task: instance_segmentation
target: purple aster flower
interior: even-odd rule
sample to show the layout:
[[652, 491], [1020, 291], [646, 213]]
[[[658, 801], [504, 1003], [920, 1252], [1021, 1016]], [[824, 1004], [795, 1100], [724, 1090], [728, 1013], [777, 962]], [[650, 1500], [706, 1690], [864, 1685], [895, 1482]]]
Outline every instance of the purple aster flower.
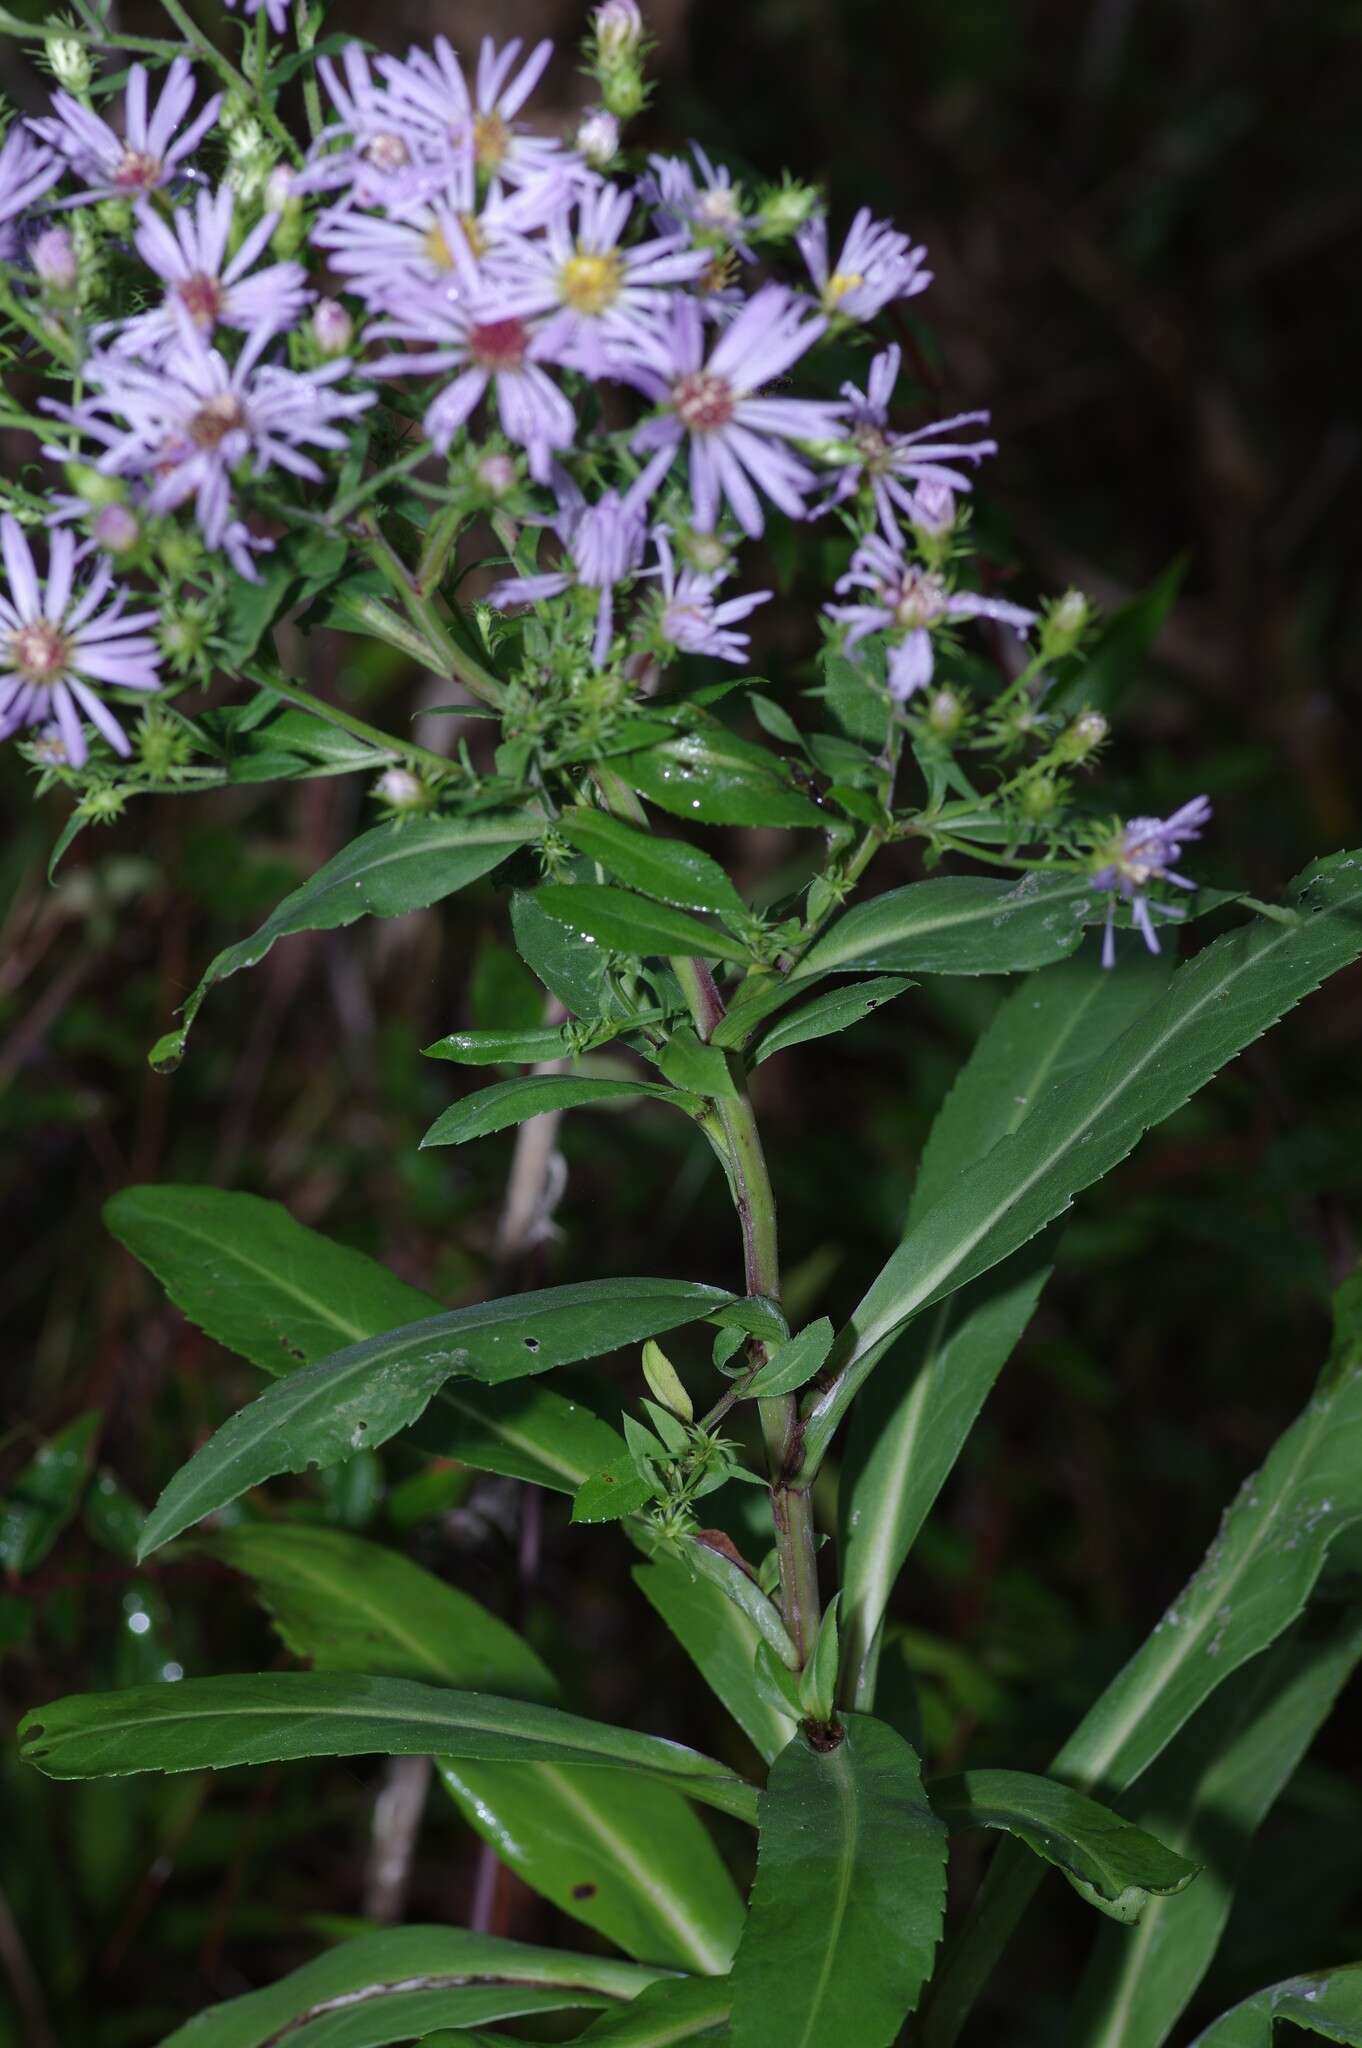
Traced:
[[0, 262], [17, 261], [21, 247], [19, 224], [21, 217], [59, 178], [63, 169], [62, 159], [40, 144], [23, 126], [17, 124], [9, 130], [0, 146]]
[[742, 193], [726, 166], [715, 165], [698, 143], [690, 144], [695, 168], [682, 157], [655, 155], [649, 157], [650, 172], [640, 181], [639, 194], [654, 209], [665, 232], [728, 242], [747, 262], [755, 259], [746, 239], [759, 224], [758, 217], [744, 214]]
[[129, 68], [125, 104], [125, 136], [121, 137], [111, 126], [63, 89], [52, 93], [53, 118], [30, 120], [29, 127], [63, 156], [87, 187], [80, 197], [83, 202], [108, 197], [131, 197], [163, 187], [217, 119], [223, 95], [214, 93], [187, 127], [183, 126], [195, 96], [195, 82], [189, 60], [181, 55], [171, 62], [154, 111], [147, 116], [147, 68], [137, 63]]
[[993, 439], [966, 440], [950, 439], [963, 427], [989, 423], [987, 411], [966, 412], [902, 434], [888, 428], [889, 409], [899, 372], [902, 352], [896, 343], [872, 358], [865, 393], [849, 382], [841, 387], [849, 408], [850, 443], [855, 452], [847, 461], [825, 505], [841, 503], [868, 485], [885, 534], [893, 543], [899, 514], [931, 533], [943, 531], [954, 521], [953, 491], [970, 491], [972, 479], [957, 466], [962, 461], [978, 462], [998, 449]]
[[933, 630], [953, 619], [981, 617], [1007, 624], [1024, 634], [1037, 616], [1031, 610], [969, 591], [951, 592], [942, 576], [907, 561], [900, 535], [891, 541], [878, 533], [865, 536], [854, 554], [850, 569], [836, 584], [838, 594], [861, 588], [869, 593], [868, 600], [825, 607], [827, 615], [846, 627], [845, 645], [849, 651], [871, 633], [882, 632], [890, 636], [889, 689], [896, 701], [905, 702], [930, 681], [934, 670]]
[[26, 536], [11, 514], [0, 515], [0, 537], [8, 594], [0, 596], [0, 740], [27, 726], [55, 724], [66, 758], [74, 768], [84, 765], [88, 751], [81, 720], [84, 713], [118, 754], [128, 756], [131, 745], [98, 692], [100, 686], [151, 692], [159, 687], [157, 644], [142, 630], [158, 623], [156, 611], [126, 615], [127, 592], [121, 589], [101, 612], [114, 583], [110, 563], [101, 564], [82, 591], [72, 589], [77, 547], [69, 530], [52, 533], [47, 577], [39, 579]]
[[695, 280], [708, 265], [706, 252], [689, 247], [680, 234], [622, 247], [635, 196], [603, 183], [579, 194], [574, 207], [556, 210], [541, 241], [518, 240], [509, 253], [510, 276], [526, 290], [533, 311], [551, 315], [541, 332], [545, 353], [595, 379], [611, 374], [620, 364], [641, 359], [667, 301], [667, 287]]
[[560, 470], [554, 479], [561, 510], [550, 524], [564, 546], [565, 560], [560, 571], [506, 579], [489, 592], [489, 603], [506, 610], [550, 599], [577, 585], [600, 592], [592, 654], [597, 669], [605, 665], [612, 637], [615, 587], [637, 572], [645, 546], [645, 507], [671, 457], [663, 450], [624, 494], [607, 490], [595, 504], [589, 505], [572, 479]]
[[790, 440], [825, 439], [840, 433], [846, 407], [839, 403], [759, 396], [761, 388], [783, 374], [825, 332], [826, 320], [808, 311], [784, 286], [763, 286], [724, 331], [705, 362], [701, 312], [693, 299], [674, 298], [668, 326], [648, 341], [641, 368], [629, 371], [630, 379], [665, 410], [639, 428], [632, 443], [636, 448], [677, 447], [688, 437], [695, 527], [702, 532], [713, 531], [722, 501], [727, 501], [745, 532], [754, 539], [764, 530], [763, 514], [754, 483], [792, 518], [804, 517], [803, 496], [815, 482], [814, 473], [781, 443]]
[[[267, 15], [269, 27], [274, 34], [283, 34], [287, 31], [291, 0], [244, 0], [246, 16], [254, 16], [263, 9]], [[227, 6], [233, 9], [238, 0], [226, 0]]]
[[303, 448], [341, 449], [347, 444], [343, 424], [374, 402], [373, 393], [344, 394], [331, 388], [351, 367], [344, 357], [304, 374], [258, 361], [271, 336], [266, 328], [250, 333], [235, 363], [229, 363], [182, 313], [175, 345], [155, 367], [108, 351], [91, 357], [83, 370], [90, 396], [73, 408], [45, 400], [45, 408], [105, 445], [95, 466], [106, 473], [146, 481], [149, 513], [165, 514], [193, 498], [199, 526], [209, 547], [225, 546], [239, 574], [251, 574], [243, 530], [227, 540], [233, 509], [233, 472], [249, 459], [256, 479], [275, 467], [309, 481], [320, 481], [324, 472]]
[[[313, 244], [326, 251], [330, 268], [373, 308], [384, 311], [403, 291], [440, 287], [437, 295], [453, 300], [462, 296], [467, 282], [459, 273], [474, 259], [483, 272], [505, 273], [512, 238], [525, 236], [542, 225], [562, 203], [567, 189], [558, 168], [508, 197], [495, 181], [479, 205], [476, 169], [470, 150], [449, 153], [440, 185], [396, 203], [381, 216], [340, 206], [323, 215], [313, 230]], [[516, 309], [526, 313], [539, 309], [542, 292], [521, 291]]]
[[1211, 817], [1211, 807], [1205, 795], [1190, 800], [1167, 819], [1145, 817], [1130, 819], [1100, 851], [1101, 863], [1092, 874], [1095, 887], [1111, 892], [1103, 940], [1102, 963], [1106, 969], [1115, 964], [1114, 917], [1118, 899], [1131, 904], [1133, 922], [1153, 954], [1161, 950], [1152, 920], [1155, 915], [1178, 921], [1186, 915], [1183, 907], [1151, 900], [1147, 892], [1151, 881], [1165, 881], [1187, 890], [1195, 890], [1197, 883], [1172, 869], [1185, 843], [1198, 840]]
[[118, 352], [155, 356], [176, 342], [182, 315], [207, 335], [219, 324], [272, 334], [297, 322], [307, 302], [306, 273], [300, 264], [288, 260], [270, 264], [250, 275], [253, 264], [266, 248], [279, 216], [269, 213], [245, 236], [235, 254], [228, 256], [235, 206], [234, 193], [225, 184], [215, 195], [201, 188], [193, 201], [176, 208], [167, 221], [145, 201], [138, 205], [135, 245], [146, 266], [169, 288], [162, 305], [121, 323], [110, 344]]
[[731, 627], [774, 596], [770, 590], [750, 593], [715, 603], [715, 592], [724, 580], [722, 572], [707, 572], [691, 567], [677, 568], [667, 528], [658, 525], [653, 532], [661, 581], [661, 606], [657, 625], [662, 640], [679, 652], [712, 657], [740, 664], [748, 659], [750, 636], [732, 631]]
[[516, 186], [531, 183], [559, 164], [561, 145], [556, 138], [530, 134], [515, 118], [537, 83], [552, 56], [552, 42], [541, 40], [515, 72], [522, 45], [517, 37], [498, 51], [490, 36], [482, 40], [472, 93], [455, 52], [444, 36], [436, 36], [431, 52], [411, 48], [405, 61], [385, 56], [375, 61], [384, 82], [384, 102], [403, 133], [413, 136], [417, 149], [428, 157], [446, 149], [471, 147], [478, 171]]
[[425, 344], [418, 352], [386, 357], [371, 365], [372, 375], [389, 376], [453, 370], [456, 374], [425, 410], [424, 426], [438, 452], [444, 453], [490, 387], [494, 387], [501, 424], [508, 438], [527, 448], [531, 476], [544, 483], [548, 478], [552, 454], [571, 445], [577, 425], [572, 405], [541, 365], [548, 351], [517, 298], [481, 273], [462, 234], [455, 230], [453, 250], [459, 294], [457, 298], [413, 291], [393, 315], [371, 328], [373, 336]]
[[343, 76], [328, 57], [320, 58], [317, 69], [338, 116], [314, 141], [306, 169], [294, 175], [293, 186], [300, 193], [348, 188], [343, 202], [367, 206], [395, 205], [420, 197], [445, 182], [453, 151], [443, 146], [433, 154], [422, 155], [372, 75], [366, 54], [353, 42], [342, 53]]
[[923, 268], [927, 252], [886, 222], [876, 222], [867, 207], [856, 214], [835, 265], [829, 263], [826, 219], [819, 215], [799, 230], [797, 241], [826, 313], [862, 322], [872, 319], [890, 302], [916, 296], [932, 282], [932, 273]]

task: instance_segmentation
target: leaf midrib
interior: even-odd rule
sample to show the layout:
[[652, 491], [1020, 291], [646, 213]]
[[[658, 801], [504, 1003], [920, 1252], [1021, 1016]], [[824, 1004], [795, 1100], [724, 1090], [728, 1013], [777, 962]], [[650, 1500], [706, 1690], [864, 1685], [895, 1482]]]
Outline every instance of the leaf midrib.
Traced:
[[[954, 911], [916, 917], [896, 930], [888, 930], [873, 939], [873, 945], [893, 944], [905, 937], [917, 938], [986, 921], [992, 922], [1006, 899], [1006, 894], [975, 899], [968, 905]], [[845, 927], [847, 919], [790, 971], [789, 980], [795, 981], [811, 973], [824, 973], [851, 959], [863, 957], [854, 945], [850, 954], [839, 952], [832, 942]], [[1086, 880], [1066, 889], [1058, 889], [1018, 899], [1014, 911], [1019, 912], [1042, 904], [1059, 906], [1079, 895], [1094, 893], [1091, 881]], [[940, 879], [965, 880], [986, 878], [952, 877]], [[932, 884], [907, 884], [909, 890]], [[856, 908], [873, 909], [871, 903]]]

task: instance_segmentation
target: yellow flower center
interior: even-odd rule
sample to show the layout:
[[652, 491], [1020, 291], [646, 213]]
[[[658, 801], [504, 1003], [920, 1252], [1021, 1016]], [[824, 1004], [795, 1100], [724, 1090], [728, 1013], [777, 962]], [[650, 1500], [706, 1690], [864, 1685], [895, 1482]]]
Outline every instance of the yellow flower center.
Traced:
[[622, 264], [617, 252], [602, 255], [579, 252], [564, 263], [560, 272], [559, 287], [563, 302], [582, 314], [599, 314], [608, 309], [618, 296], [622, 277]]
[[834, 310], [843, 297], [863, 284], [865, 280], [861, 272], [834, 272], [824, 289], [823, 300], [828, 310]]
[[478, 168], [485, 172], [494, 172], [503, 162], [511, 146], [511, 132], [506, 122], [496, 113], [478, 114], [474, 121], [473, 132], [475, 157]]
[[453, 258], [447, 238], [438, 220], [424, 233], [422, 246], [427, 259], [440, 271], [447, 272], [453, 269]]

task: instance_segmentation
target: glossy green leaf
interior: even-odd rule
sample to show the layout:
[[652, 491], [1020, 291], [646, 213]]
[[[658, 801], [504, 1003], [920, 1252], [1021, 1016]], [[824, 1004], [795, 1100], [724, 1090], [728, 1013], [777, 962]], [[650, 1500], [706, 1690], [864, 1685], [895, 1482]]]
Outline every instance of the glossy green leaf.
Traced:
[[1200, 1866], [1098, 1802], [1050, 1778], [1007, 1770], [977, 1770], [931, 1781], [927, 1788], [933, 1809], [953, 1832], [973, 1828], [1001, 1830], [1017, 1838], [1037, 1856], [1058, 1868], [1078, 1893], [1108, 1917], [1127, 1926], [1139, 1920], [1154, 1895], [1180, 1894], [1197, 1876]]
[[734, 1099], [738, 1092], [728, 1057], [721, 1048], [700, 1040], [691, 1025], [674, 1027], [665, 1045], [652, 1056], [668, 1080], [681, 1089], [716, 1100]]
[[20, 1730], [22, 1756], [52, 1778], [69, 1778], [210, 1769], [322, 1756], [387, 1755], [444, 1755], [497, 1762], [553, 1762], [639, 1771], [738, 1818], [755, 1820], [756, 1789], [726, 1767], [684, 1746], [534, 1704], [354, 1673], [270, 1673], [162, 1683], [118, 1692], [69, 1696], [26, 1716]]
[[648, 1987], [626, 2007], [606, 2013], [578, 2037], [579, 2048], [668, 2048], [698, 2039], [719, 2040], [718, 2031], [731, 2011], [731, 1988], [727, 1979], [693, 1979], [671, 1980]]
[[337, 1348], [435, 1312], [440, 1305], [369, 1258], [295, 1222], [282, 1205], [250, 1195], [202, 1187], [161, 1185], [126, 1188], [106, 1202], [103, 1217], [112, 1234], [152, 1271], [189, 1319], [224, 1346], [277, 1377], [332, 1354]]
[[569, 1493], [624, 1449], [620, 1435], [587, 1404], [536, 1381], [485, 1387], [465, 1380], [448, 1383], [437, 1395], [411, 1433], [411, 1441], [433, 1455]]
[[656, 1007], [606, 1020], [591, 1020], [594, 1027], [587, 1031], [581, 1026], [456, 1031], [422, 1049], [425, 1057], [445, 1059], [464, 1065], [528, 1064], [571, 1057], [587, 1048], [593, 1050], [642, 1025], [660, 1021], [667, 1013]]
[[[1020, 1339], [1048, 1277], [1056, 1237], [1051, 1230], [916, 1323], [856, 1403], [842, 1472], [840, 1516], [844, 1563], [847, 1698], [865, 1710], [872, 1707], [880, 1625], [893, 1584], [991, 1389]], [[995, 1145], [1012, 1135], [1047, 1089], [1072, 1081], [1150, 1007], [1166, 985], [1172, 967], [1143, 953], [1122, 953], [1117, 971], [1105, 972], [1090, 948], [1086, 955], [1026, 981], [1004, 1002], [972, 1051], [932, 1125], [910, 1205], [908, 1231]]]
[[197, 1548], [249, 1577], [287, 1649], [320, 1669], [422, 1679], [475, 1691], [552, 1703], [558, 1691], [554, 1676], [524, 1640], [475, 1601], [395, 1551], [344, 1532], [304, 1523], [280, 1521], [241, 1526], [198, 1541]]
[[646, 958], [676, 954], [729, 959], [745, 965], [751, 957], [747, 948], [725, 930], [704, 922], [675, 907], [612, 885], [547, 883], [535, 893], [540, 908], [580, 936], [620, 952]]
[[[731, 1959], [742, 1921], [742, 1902], [702, 1823], [679, 1793], [631, 1774], [553, 1765], [443, 1761], [440, 1776], [467, 1819], [527, 1883], [633, 1955], [692, 1970], [723, 1971]], [[393, 1551], [334, 1531], [286, 1522], [233, 1529], [200, 1547], [252, 1578], [287, 1648], [324, 1670], [356, 1670], [383, 1677], [420, 1679], [554, 1705], [559, 1691], [553, 1675], [528, 1644], [474, 1601]]]
[[849, 909], [790, 972], [792, 981], [819, 974], [867, 969], [956, 974], [1011, 973], [1055, 965], [1082, 942], [1085, 926], [1106, 917], [1106, 899], [1087, 876], [1027, 874], [1018, 882], [979, 877], [942, 877], [900, 887]]
[[1212, 1961], [1232, 1905], [1243, 1860], [1261, 1822], [1292, 1776], [1362, 1656], [1362, 1614], [1354, 1610], [1328, 1637], [1303, 1640], [1295, 1633], [1252, 1661], [1234, 1681], [1211, 1698], [1142, 1780], [1127, 1806], [1134, 1819], [1205, 1866], [1186, 1896], [1152, 1902], [1135, 1933], [1122, 1937], [1108, 1930], [1092, 1951], [1070, 2030], [1074, 2048], [1158, 2048], [1169, 2039]]
[[433, 904], [498, 866], [514, 848], [542, 835], [543, 817], [527, 812], [393, 821], [361, 834], [283, 901], [253, 936], [220, 952], [182, 1007], [184, 1023], [154, 1047], [151, 1064], [164, 1071], [178, 1064], [192, 1023], [210, 988], [219, 981], [262, 960], [277, 940], [303, 931], [339, 929], [366, 915], [391, 917]]
[[809, 1325], [776, 1349], [745, 1387], [746, 1397], [764, 1398], [791, 1393], [803, 1387], [821, 1368], [831, 1348], [834, 1333], [830, 1320], [824, 1317]]
[[325, 1469], [380, 1446], [419, 1417], [437, 1388], [462, 1366], [460, 1351], [432, 1339], [377, 1369], [363, 1345], [293, 1373], [231, 1416], [169, 1482], [145, 1521], [137, 1553], [139, 1562], [197, 1522], [275, 1475]]
[[1274, 1641], [1301, 1613], [1336, 1535], [1362, 1519], [1362, 1276], [1359, 1272], [1338, 1291], [1334, 1346], [1314, 1397], [1230, 1504], [1202, 1566], [1175, 1599], [1153, 1632], [1088, 1713], [1055, 1762], [1058, 1775], [1118, 1792], [1136, 1780], [1208, 1696], [1238, 1667]]
[[462, 1143], [513, 1126], [541, 1114], [595, 1104], [623, 1102], [644, 1097], [664, 1101], [694, 1117], [704, 1108], [699, 1099], [664, 1085], [642, 1081], [623, 1081], [568, 1074], [522, 1076], [486, 1087], [461, 1099], [444, 1112], [419, 1141], [422, 1149]]
[[1150, 956], [1143, 946], [1123, 946], [1115, 970], [1102, 970], [1096, 940], [1090, 940], [1082, 955], [1020, 985], [1005, 1000], [975, 1044], [933, 1122], [923, 1153], [908, 1213], [906, 1235], [966, 1171], [1017, 1130], [1048, 1089], [1073, 1081], [1164, 994], [1174, 970], [1170, 955]]
[[41, 1563], [78, 1510], [89, 1477], [102, 1417], [96, 1410], [81, 1415], [42, 1444], [27, 1465], [16, 1474], [0, 1503], [0, 1569], [19, 1577]]
[[752, 1619], [727, 1599], [717, 1586], [688, 1572], [677, 1560], [659, 1555], [652, 1562], [634, 1567], [633, 1580], [761, 1755], [769, 1762], [783, 1750], [795, 1732], [795, 1720], [772, 1707], [757, 1689], [753, 1675], [756, 1651], [763, 1639]]
[[1362, 1964], [1357, 1964], [1285, 1980], [1246, 1999], [1198, 2035], [1190, 2048], [1287, 2048], [1288, 2032], [1277, 2033], [1278, 2026], [1358, 2048], [1362, 2041]]
[[618, 1348], [711, 1313], [730, 1299], [719, 1289], [670, 1280], [614, 1280], [537, 1291], [429, 1316], [342, 1350], [294, 1373], [229, 1419], [170, 1482], [146, 1523], [140, 1555], [144, 1555], [270, 1476], [343, 1460], [361, 1448], [373, 1448], [418, 1417], [439, 1385], [458, 1376], [499, 1384]]
[[626, 1448], [620, 1448], [575, 1490], [571, 1519], [575, 1523], [602, 1523], [616, 1521], [641, 1510], [654, 1498], [655, 1490], [651, 1480], [640, 1473], [632, 1453]]
[[791, 786], [776, 755], [739, 739], [715, 723], [621, 758], [612, 765], [626, 782], [665, 810], [683, 819], [721, 825], [828, 827], [829, 815]]
[[594, 1018], [608, 1014], [613, 1005], [607, 987], [608, 956], [605, 950], [594, 941], [585, 938], [548, 914], [538, 901], [538, 892], [517, 891], [512, 897], [511, 922], [516, 948], [522, 959], [544, 985], [575, 1017]]
[[[472, 1983], [560, 1993], [564, 2005], [580, 2002], [590, 2008], [630, 1999], [658, 1978], [658, 1973], [636, 1965], [523, 1944], [453, 1928], [416, 1925], [353, 1937], [263, 1988], [206, 2009], [166, 2038], [161, 2048], [270, 2048], [273, 2043], [315, 2043], [309, 2026], [331, 2010], [352, 2010], [370, 2004], [387, 2015], [411, 1987], [450, 1990]], [[402, 2040], [439, 2021], [422, 2022], [367, 2038], [381, 2041]], [[503, 2012], [552, 2009], [535, 2004]]]
[[1291, 887], [1289, 921], [1261, 917], [1216, 941], [1175, 972], [1165, 993], [1076, 1080], [1054, 1084], [1018, 1131], [998, 1144], [925, 1213], [907, 1242], [892, 1256], [840, 1335], [830, 1362], [839, 1369], [836, 1383], [806, 1410], [805, 1442], [813, 1455], [825, 1445], [853, 1395], [911, 1318], [999, 1263], [1065, 1210], [1075, 1196], [1123, 1159], [1147, 1129], [1182, 1106], [1194, 1092], [1326, 978], [1362, 954], [1362, 856], [1340, 855], [1314, 865]]
[[731, 2048], [887, 2048], [916, 2002], [933, 1962], [944, 1910], [946, 1831], [925, 1799], [916, 1754], [891, 1728], [868, 1717], [849, 1715], [839, 1744], [828, 1750], [815, 1749], [800, 1732], [775, 1761], [760, 1800], [758, 1865], [746, 1929], [732, 1970]]
[[592, 859], [630, 888], [680, 907], [736, 916], [745, 915], [745, 906], [721, 865], [708, 854], [682, 841], [666, 839], [631, 826], [602, 811], [568, 808], [555, 820], [555, 827], [577, 851]]
[[[1202, 1564], [1140, 1647], [1089, 1711], [1050, 1767], [1056, 1776], [1112, 1799], [1136, 1782], [1204, 1703], [1250, 1658], [1270, 1647], [1299, 1617], [1336, 1537], [1362, 1520], [1362, 1279], [1359, 1272], [1336, 1295], [1334, 1347], [1314, 1397], [1232, 1502]], [[1036, 1887], [1034, 1873], [1006, 1852], [995, 1859], [967, 1929], [937, 1974], [924, 2039], [930, 2048], [955, 2042], [972, 1998]]]
[[804, 1004], [796, 1013], [772, 1024], [760, 1034], [751, 1055], [754, 1066], [794, 1046], [847, 1030], [915, 984], [905, 976], [888, 976], [837, 988]]
[[438, 1757], [437, 1772], [462, 1813], [508, 1868], [565, 1912], [587, 1923], [639, 1960], [722, 1976], [732, 1961], [745, 1917], [741, 1896], [699, 1818], [679, 1792], [634, 1773], [556, 1763], [497, 1763]]

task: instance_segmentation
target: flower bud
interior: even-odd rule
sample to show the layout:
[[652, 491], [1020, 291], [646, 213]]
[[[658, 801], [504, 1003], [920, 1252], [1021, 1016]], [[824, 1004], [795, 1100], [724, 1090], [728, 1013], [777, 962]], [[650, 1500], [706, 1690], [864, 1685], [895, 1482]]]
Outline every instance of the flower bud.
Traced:
[[125, 492], [124, 484], [87, 464], [73, 462], [64, 465], [64, 474], [73, 491], [92, 507], [106, 506], [121, 502]]
[[1017, 805], [1023, 817], [1034, 822], [1040, 822], [1052, 816], [1064, 796], [1064, 785], [1050, 775], [1042, 773], [1027, 778], [1017, 791]]
[[1070, 653], [1079, 645], [1092, 621], [1092, 608], [1086, 594], [1072, 587], [1049, 607], [1042, 621], [1040, 637], [1041, 650], [1045, 659], [1052, 660]]
[[603, 71], [598, 77], [605, 111], [623, 121], [633, 120], [641, 113], [646, 103], [647, 90], [642, 73], [637, 64], [631, 60]]
[[140, 525], [134, 513], [124, 504], [115, 502], [105, 505], [96, 515], [91, 526], [91, 534], [98, 546], [110, 555], [119, 556], [127, 554], [136, 546], [140, 538]]
[[636, 0], [604, 0], [595, 9], [592, 20], [592, 30], [598, 55], [603, 64], [612, 65], [635, 55], [642, 40], [644, 25]]
[[265, 134], [260, 124], [252, 117], [244, 117], [228, 130], [228, 150], [232, 159], [239, 162], [257, 158], [266, 148]]
[[955, 524], [957, 511], [954, 493], [949, 485], [936, 479], [927, 478], [920, 481], [913, 495], [911, 519], [913, 526], [922, 533], [937, 539], [952, 530]]
[[282, 213], [291, 207], [302, 204], [293, 191], [294, 173], [287, 165], [278, 164], [271, 172], [265, 186], [265, 200], [268, 211]]
[[130, 236], [133, 226], [133, 214], [131, 204], [123, 199], [108, 198], [98, 202], [93, 210], [100, 227], [112, 236], [123, 238]]
[[514, 460], [510, 455], [499, 451], [488, 451], [478, 459], [475, 470], [477, 481], [492, 499], [505, 498], [514, 488], [517, 481], [517, 472]]
[[674, 1367], [655, 1340], [649, 1339], [642, 1347], [642, 1371], [650, 1390], [660, 1405], [684, 1422], [692, 1422], [694, 1414], [693, 1404]]
[[941, 737], [949, 739], [959, 733], [966, 720], [966, 706], [960, 697], [951, 689], [943, 687], [932, 692], [926, 705], [926, 722], [931, 731]]
[[206, 627], [202, 615], [192, 610], [179, 611], [163, 607], [158, 637], [167, 655], [177, 664], [190, 665], [202, 651], [206, 641]]
[[787, 175], [778, 186], [764, 187], [758, 195], [757, 210], [763, 235], [771, 239], [781, 239], [789, 236], [808, 223], [820, 209], [822, 201], [818, 188], [792, 179]]
[[1086, 708], [1076, 716], [1065, 729], [1056, 745], [1055, 752], [1059, 759], [1077, 762], [1088, 758], [1100, 748], [1108, 736], [1109, 726], [1107, 719], [1098, 711]]
[[618, 154], [620, 142], [620, 129], [618, 120], [603, 107], [589, 111], [576, 130], [575, 147], [590, 165], [597, 169], [605, 169]]
[[158, 550], [162, 563], [168, 575], [174, 580], [182, 580], [193, 574], [200, 564], [202, 557], [202, 544], [196, 531], [191, 528], [167, 525], [159, 535]]
[[373, 787], [373, 796], [396, 811], [413, 811], [425, 808], [429, 800], [429, 793], [420, 778], [408, 768], [390, 767], [380, 775]]
[[52, 226], [42, 232], [32, 244], [30, 256], [34, 271], [41, 282], [50, 292], [68, 293], [74, 290], [79, 278], [79, 268], [75, 246], [71, 234], [64, 226]]
[[82, 96], [88, 92], [93, 81], [94, 69], [87, 47], [75, 37], [58, 36], [50, 39], [46, 47], [47, 63], [58, 84], [75, 95]]
[[353, 342], [354, 332], [353, 322], [347, 310], [338, 300], [323, 297], [316, 303], [311, 316], [312, 337], [323, 357], [337, 357], [347, 354]]

